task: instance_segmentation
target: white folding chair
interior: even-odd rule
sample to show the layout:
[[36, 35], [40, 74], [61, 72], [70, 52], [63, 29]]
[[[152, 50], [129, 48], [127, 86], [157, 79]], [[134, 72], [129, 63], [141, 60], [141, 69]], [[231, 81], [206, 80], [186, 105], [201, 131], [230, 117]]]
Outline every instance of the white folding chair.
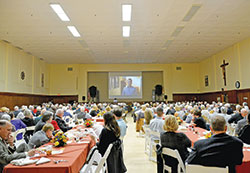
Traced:
[[[150, 136], [149, 151], [149, 160], [152, 161], [157, 162], [156, 158], [156, 154], [155, 157], [153, 154], [156, 150], [156, 145], [159, 144], [160, 141], [160, 134], [161, 133], [157, 132], [150, 130]], [[155, 142], [158, 140], [159, 142]], [[156, 137], [157, 139], [157, 140], [155, 139]]]
[[[24, 134], [26, 130], [27, 129], [23, 128], [21, 129], [20, 129], [13, 133], [13, 136], [15, 140], [15, 145], [17, 149], [19, 145], [23, 143], [26, 143], [24, 139]], [[18, 140], [16, 137], [20, 134], [22, 134], [22, 139]]]
[[228, 173], [229, 170], [228, 167], [224, 168], [215, 167], [205, 166], [197, 165], [187, 164], [186, 167], [186, 173], [212, 173], [210, 172], [219, 173]]
[[[106, 161], [110, 153], [113, 146], [113, 144], [110, 144], [107, 149], [103, 157], [101, 157], [101, 154], [97, 151], [99, 150], [95, 150], [93, 154], [88, 163], [83, 166], [80, 171], [80, 173], [101, 173], [99, 172], [105, 173], [105, 171], [108, 172], [107, 168], [107, 164]], [[98, 163], [98, 165], [93, 165], [94, 162]]]
[[235, 131], [237, 124], [231, 123], [232, 124], [228, 124], [228, 130], [227, 131], [229, 135], [235, 136]]
[[27, 133], [35, 130], [35, 126], [28, 126], [30, 127], [26, 127], [26, 130], [24, 134], [23, 135], [25, 138], [25, 135], [28, 140], [29, 142], [29, 140], [33, 135], [30, 134], [28, 137], [26, 134]]
[[162, 150], [163, 167], [163, 173], [164, 173], [166, 169], [168, 172], [172, 172], [171, 167], [170, 167], [165, 164], [165, 160], [163, 156], [164, 155], [170, 156], [177, 159], [178, 163], [178, 173], [182, 173], [180, 172], [184, 173], [186, 172], [185, 167], [179, 153], [177, 149], [174, 150], [169, 148], [163, 147]]
[[147, 125], [145, 125], [143, 126], [145, 133], [145, 153], [149, 155], [150, 151], [150, 139], [151, 141], [150, 135], [150, 131], [151, 131]]

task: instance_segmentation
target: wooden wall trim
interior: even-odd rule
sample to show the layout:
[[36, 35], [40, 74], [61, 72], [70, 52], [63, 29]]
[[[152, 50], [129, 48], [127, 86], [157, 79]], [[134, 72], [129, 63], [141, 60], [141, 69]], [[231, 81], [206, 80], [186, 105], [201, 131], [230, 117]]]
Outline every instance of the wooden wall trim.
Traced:
[[34, 94], [16, 93], [4, 92], [0, 92], [0, 107], [4, 107], [3, 106], [10, 108], [12, 110], [14, 106], [31, 105], [38, 105], [51, 101], [54, 103], [68, 103], [72, 101], [78, 101], [78, 95], [44, 95]]

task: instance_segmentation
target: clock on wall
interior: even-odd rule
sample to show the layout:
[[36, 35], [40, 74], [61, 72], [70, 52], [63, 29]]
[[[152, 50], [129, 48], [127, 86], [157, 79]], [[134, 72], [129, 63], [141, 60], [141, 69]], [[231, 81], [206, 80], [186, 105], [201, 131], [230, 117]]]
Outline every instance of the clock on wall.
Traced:
[[240, 88], [240, 83], [241, 82], [237, 81], [235, 82], [235, 86], [237, 89]]
[[21, 79], [24, 80], [25, 78], [25, 72], [23, 70], [20, 75]]

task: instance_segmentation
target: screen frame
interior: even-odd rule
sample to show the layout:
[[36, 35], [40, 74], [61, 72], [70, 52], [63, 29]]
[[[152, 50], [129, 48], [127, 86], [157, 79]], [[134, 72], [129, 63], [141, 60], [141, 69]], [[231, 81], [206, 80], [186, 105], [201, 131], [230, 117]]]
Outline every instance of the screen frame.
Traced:
[[[143, 91], [142, 84], [143, 80], [142, 71], [132, 71], [134, 72], [128, 71], [117, 71], [115, 72], [111, 71], [113, 72], [108, 72], [108, 98], [110, 99], [114, 99], [116, 98], [117, 100], [121, 100], [125, 99], [123, 100], [130, 99], [130, 100], [137, 99], [142, 99], [143, 97], [143, 93], [142, 89]], [[134, 76], [138, 77], [138, 76], [142, 77], [139, 79], [141, 79], [140, 84], [140, 92], [138, 96], [132, 96], [134, 97], [119, 95], [110, 95], [110, 88], [111, 88], [110, 84], [110, 80], [112, 76], [132, 76], [130, 77]]]

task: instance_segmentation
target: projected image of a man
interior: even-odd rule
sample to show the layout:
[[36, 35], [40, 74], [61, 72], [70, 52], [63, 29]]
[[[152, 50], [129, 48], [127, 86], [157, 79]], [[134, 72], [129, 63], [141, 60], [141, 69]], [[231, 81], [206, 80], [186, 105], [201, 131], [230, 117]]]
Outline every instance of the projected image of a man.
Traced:
[[137, 95], [137, 91], [136, 88], [132, 86], [132, 79], [130, 78], [128, 78], [127, 82], [127, 86], [123, 88], [122, 95], [125, 96], [130, 96]]

